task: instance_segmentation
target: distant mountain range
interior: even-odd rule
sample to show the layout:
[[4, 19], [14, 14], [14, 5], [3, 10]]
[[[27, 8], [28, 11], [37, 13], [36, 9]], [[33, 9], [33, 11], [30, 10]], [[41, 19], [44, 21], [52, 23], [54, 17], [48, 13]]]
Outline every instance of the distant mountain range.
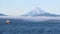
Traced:
[[60, 16], [60, 15], [52, 14], [49, 13], [42, 10], [43, 9], [37, 8], [35, 9], [34, 9], [28, 12], [27, 14], [23, 15], [24, 16], [54, 16], [52, 17]]
[[0, 12], [0, 16], [6, 16], [8, 15], [2, 14]]

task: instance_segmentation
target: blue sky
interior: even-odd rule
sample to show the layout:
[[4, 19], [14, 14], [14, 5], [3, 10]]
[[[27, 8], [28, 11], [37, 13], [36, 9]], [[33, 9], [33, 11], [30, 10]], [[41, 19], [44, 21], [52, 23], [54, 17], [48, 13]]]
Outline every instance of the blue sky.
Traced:
[[60, 0], [0, 0], [0, 13], [6, 14], [9, 15], [15, 15], [15, 16], [24, 14], [29, 11], [37, 7], [38, 7], [47, 12], [54, 14], [60, 14]]

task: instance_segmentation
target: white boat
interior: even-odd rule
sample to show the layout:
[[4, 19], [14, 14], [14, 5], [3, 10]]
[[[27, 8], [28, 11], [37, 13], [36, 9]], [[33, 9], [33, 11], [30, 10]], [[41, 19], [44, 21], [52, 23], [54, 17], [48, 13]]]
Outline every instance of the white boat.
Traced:
[[10, 24], [12, 22], [10, 20], [6, 20], [6, 24]]

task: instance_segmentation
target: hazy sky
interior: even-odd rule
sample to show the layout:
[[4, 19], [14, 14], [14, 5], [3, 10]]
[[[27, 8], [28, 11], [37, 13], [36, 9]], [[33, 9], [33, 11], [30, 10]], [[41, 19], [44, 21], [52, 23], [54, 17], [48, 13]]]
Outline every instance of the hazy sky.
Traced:
[[6, 14], [9, 15], [20, 15], [25, 13], [37, 7], [38, 7], [47, 12], [55, 14], [59, 14], [60, 12], [60, 0], [0, 0], [0, 13]]

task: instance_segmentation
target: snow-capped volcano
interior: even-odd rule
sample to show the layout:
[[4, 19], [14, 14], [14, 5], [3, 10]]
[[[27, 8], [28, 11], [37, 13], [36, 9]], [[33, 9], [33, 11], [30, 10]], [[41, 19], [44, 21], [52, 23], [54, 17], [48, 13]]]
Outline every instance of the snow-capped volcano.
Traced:
[[46, 12], [39, 8], [36, 8], [30, 11], [26, 14], [23, 16], [60, 16], [60, 15], [51, 14], [47, 12]]
[[37, 16], [41, 14], [44, 14], [45, 12], [39, 8], [36, 8], [34, 9], [29, 12], [28, 11], [28, 15], [33, 16]]

